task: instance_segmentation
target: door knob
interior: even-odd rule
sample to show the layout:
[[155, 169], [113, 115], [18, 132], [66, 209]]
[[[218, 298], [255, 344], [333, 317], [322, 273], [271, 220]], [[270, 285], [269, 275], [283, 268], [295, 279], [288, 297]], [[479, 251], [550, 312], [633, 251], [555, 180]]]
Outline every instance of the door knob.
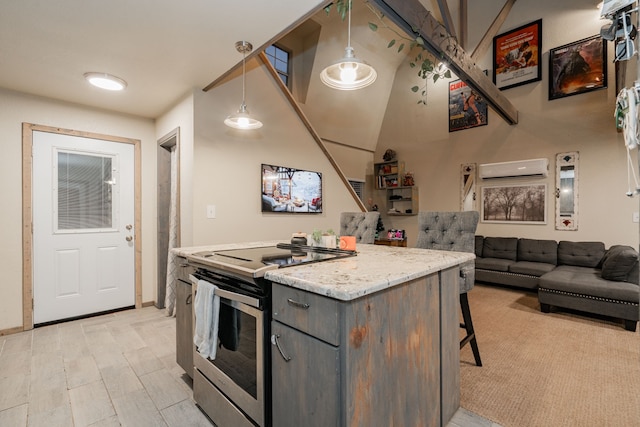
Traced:
[[126, 238], [125, 238], [127, 242], [131, 242], [133, 239], [133, 237], [131, 236], [126, 236]]
[[131, 230], [132, 229], [132, 225], [131, 224], [127, 224], [129, 225], [125, 225], [127, 226], [125, 227], [127, 230]]

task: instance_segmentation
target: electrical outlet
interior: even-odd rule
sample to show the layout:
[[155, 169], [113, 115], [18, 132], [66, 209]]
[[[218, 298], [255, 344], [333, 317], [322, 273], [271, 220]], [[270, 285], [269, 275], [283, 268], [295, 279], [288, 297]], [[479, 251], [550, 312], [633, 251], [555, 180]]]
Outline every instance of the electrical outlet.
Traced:
[[632, 219], [633, 222], [635, 223], [639, 223], [640, 221], [640, 212], [633, 212]]
[[210, 219], [215, 219], [216, 217], [216, 210], [215, 205], [207, 205], [207, 218]]

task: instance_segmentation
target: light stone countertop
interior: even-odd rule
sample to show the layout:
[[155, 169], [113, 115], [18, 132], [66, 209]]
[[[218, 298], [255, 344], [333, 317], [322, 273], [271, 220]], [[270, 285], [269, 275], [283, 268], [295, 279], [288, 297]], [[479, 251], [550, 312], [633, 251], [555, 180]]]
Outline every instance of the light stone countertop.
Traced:
[[[475, 259], [475, 255], [471, 253], [443, 251], [364, 244], [357, 244], [357, 256], [266, 271], [265, 278], [274, 282], [344, 301], [348, 301], [416, 279]], [[280, 241], [270, 241], [194, 247], [173, 249], [174, 254], [185, 256], [204, 250], [221, 250], [247, 247], [272, 246]]]

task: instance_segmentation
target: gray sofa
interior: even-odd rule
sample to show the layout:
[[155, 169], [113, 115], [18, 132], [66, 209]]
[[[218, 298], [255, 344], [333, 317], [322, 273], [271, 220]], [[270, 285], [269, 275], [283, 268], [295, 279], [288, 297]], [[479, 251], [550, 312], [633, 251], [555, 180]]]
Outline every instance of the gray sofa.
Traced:
[[490, 237], [476, 236], [475, 245], [476, 256], [475, 267], [476, 281], [485, 282], [537, 290], [541, 311], [548, 312], [554, 307], [566, 308], [623, 319], [626, 330], [635, 331], [640, 315], [640, 292], [638, 266], [638, 252], [630, 246], [616, 245], [606, 250], [603, 242], [578, 242], [530, 239], [510, 237]]

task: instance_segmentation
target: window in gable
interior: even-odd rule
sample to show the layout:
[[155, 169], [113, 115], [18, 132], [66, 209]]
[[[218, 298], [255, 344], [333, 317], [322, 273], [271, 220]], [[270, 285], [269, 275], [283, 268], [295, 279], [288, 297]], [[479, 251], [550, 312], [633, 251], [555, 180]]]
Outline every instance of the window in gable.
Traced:
[[289, 60], [290, 53], [287, 51], [275, 45], [270, 45], [265, 51], [265, 53], [285, 85], [290, 88], [289, 82], [290, 78]]

